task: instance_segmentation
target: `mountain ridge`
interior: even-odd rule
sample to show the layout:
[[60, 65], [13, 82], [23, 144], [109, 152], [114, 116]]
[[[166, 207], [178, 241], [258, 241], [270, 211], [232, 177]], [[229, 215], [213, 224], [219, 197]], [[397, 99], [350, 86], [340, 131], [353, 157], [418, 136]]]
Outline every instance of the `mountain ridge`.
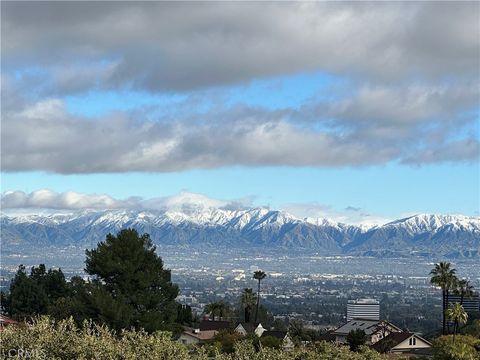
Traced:
[[125, 227], [136, 228], [139, 232], [148, 232], [156, 245], [176, 245], [198, 247], [226, 246], [231, 247], [275, 248], [303, 251], [316, 251], [328, 254], [350, 254], [384, 256], [399, 254], [430, 253], [457, 256], [477, 256], [480, 252], [480, 218], [462, 215], [447, 215], [419, 214], [392, 221], [382, 225], [369, 226], [351, 225], [327, 219], [298, 218], [286, 212], [264, 208], [254, 208], [243, 210], [207, 209], [194, 209], [170, 211], [108, 210], [97, 211], [89, 210], [64, 214], [8, 216], [3, 213], [0, 217], [2, 232], [2, 249], [19, 248], [26, 246], [64, 246], [71, 245], [93, 247], [109, 233], [114, 233]]

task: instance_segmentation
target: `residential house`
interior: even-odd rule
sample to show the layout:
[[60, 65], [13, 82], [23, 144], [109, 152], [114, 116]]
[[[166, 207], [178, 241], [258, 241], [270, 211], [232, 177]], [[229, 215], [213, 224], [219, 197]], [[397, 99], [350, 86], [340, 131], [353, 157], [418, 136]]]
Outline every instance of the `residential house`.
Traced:
[[335, 341], [340, 344], [344, 344], [347, 343], [347, 336], [351, 331], [356, 330], [363, 330], [368, 337], [367, 344], [371, 345], [374, 344], [391, 333], [398, 332], [402, 332], [402, 330], [396, 326], [392, 324], [387, 321], [380, 320], [354, 319], [349, 321], [345, 324], [335, 330], [333, 333], [335, 336]]
[[261, 337], [265, 337], [269, 336], [277, 338], [281, 340], [282, 342], [282, 348], [285, 350], [289, 350], [294, 348], [294, 344], [287, 331], [268, 330], [264, 330], [261, 336]]
[[184, 327], [184, 331], [180, 336], [178, 340], [181, 343], [185, 345], [193, 345], [201, 343], [211, 339], [219, 332], [216, 330], [201, 330], [197, 328]]
[[375, 343], [372, 348], [382, 353], [400, 353], [408, 355], [431, 355], [431, 350], [432, 344], [423, 338], [416, 334], [411, 332], [393, 332], [384, 338]]
[[202, 320], [199, 325], [199, 330], [204, 331], [213, 330], [218, 331], [232, 328], [232, 322], [228, 321], [220, 321]]
[[266, 330], [261, 324], [261, 323], [256, 324], [256, 325], [252, 323], [239, 322], [234, 329], [235, 331], [244, 336], [254, 333], [259, 337], [263, 336], [262, 335]]

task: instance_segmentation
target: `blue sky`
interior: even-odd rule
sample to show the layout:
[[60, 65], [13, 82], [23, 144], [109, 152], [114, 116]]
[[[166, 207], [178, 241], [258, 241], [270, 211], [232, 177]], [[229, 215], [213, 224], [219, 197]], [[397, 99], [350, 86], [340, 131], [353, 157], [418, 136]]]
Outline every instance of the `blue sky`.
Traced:
[[[479, 47], [476, 35], [456, 31], [456, 23], [471, 21], [472, 29], [479, 28], [474, 16], [479, 7], [472, 3], [449, 9], [448, 4], [407, 3], [385, 4], [366, 9], [365, 4], [205, 4], [196, 10], [166, 3], [145, 4], [117, 3], [104, 4], [78, 3], [58, 7], [55, 3], [27, 4], [2, 3], [2, 144], [2, 210], [25, 208], [34, 211], [47, 207], [35, 192], [44, 188], [54, 194], [72, 191], [80, 196], [107, 195], [113, 199], [174, 197], [185, 191], [224, 201], [239, 200], [246, 206], [268, 206], [289, 211], [298, 216], [332, 217], [349, 222], [380, 222], [416, 213], [461, 213], [478, 217], [480, 196], [479, 151]], [[6, 196], [14, 191], [36, 201], [9, 203]], [[137, 13], [137, 25], [132, 29], [122, 18]], [[404, 11], [412, 18], [403, 24], [393, 21]], [[35, 13], [71, 21], [43, 21]], [[286, 17], [291, 19], [280, 29], [274, 19]], [[438, 36], [445, 39], [441, 49], [433, 44]], [[214, 19], [208, 8], [221, 16]], [[185, 16], [190, 23], [178, 21]], [[117, 30], [106, 33], [109, 26]]]

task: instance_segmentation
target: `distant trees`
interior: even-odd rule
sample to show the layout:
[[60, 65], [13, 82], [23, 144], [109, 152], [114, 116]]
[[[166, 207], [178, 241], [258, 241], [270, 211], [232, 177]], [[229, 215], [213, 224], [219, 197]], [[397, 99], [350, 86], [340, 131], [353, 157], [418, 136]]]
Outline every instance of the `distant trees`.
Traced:
[[18, 318], [23, 318], [32, 316], [38, 314], [47, 314], [54, 305], [57, 300], [67, 295], [68, 291], [67, 283], [61, 269], [49, 269], [47, 272], [44, 264], [41, 264], [37, 267], [32, 267], [30, 274], [27, 274], [25, 266], [20, 265], [10, 285], [10, 290], [8, 294], [2, 293], [2, 300], [1, 302], [3, 310], [9, 314], [13, 314]]
[[260, 270], [254, 271], [253, 278], [258, 281], [257, 301], [256, 306], [255, 318], [254, 323], [256, 323], [257, 322], [259, 306], [260, 302], [260, 293], [261, 281], [267, 276], [266, 273]]
[[232, 311], [231, 306], [227, 303], [223, 301], [218, 301], [207, 304], [204, 309], [204, 313], [209, 314], [211, 318], [211, 320], [215, 321], [215, 316], [217, 316], [218, 315], [220, 319], [227, 317], [229, 317], [232, 315]]
[[455, 336], [456, 336], [459, 324], [466, 323], [468, 319], [468, 316], [464, 309], [462, 305], [458, 303], [454, 303], [451, 307], [447, 309], [446, 316], [448, 319], [454, 322], [454, 326], [453, 343], [455, 343]]
[[232, 308], [231, 308], [230, 304], [227, 303], [223, 301], [219, 301], [218, 304], [217, 311], [220, 318], [220, 319], [227, 318], [231, 317], [233, 312]]
[[365, 344], [367, 340], [367, 338], [366, 334], [364, 330], [358, 329], [357, 329], [350, 331], [347, 335], [346, 340], [350, 348], [350, 350], [355, 352], [359, 350], [361, 346]]
[[252, 288], [245, 288], [242, 293], [240, 300], [241, 306], [244, 311], [244, 319], [246, 323], [250, 323], [250, 318], [252, 311], [255, 306], [257, 298]]
[[431, 277], [431, 283], [441, 288], [442, 290], [442, 334], [446, 334], [446, 313], [448, 302], [449, 292], [453, 289], [456, 282], [455, 269], [451, 268], [451, 264], [447, 262], [442, 262], [435, 264], [434, 270], [433, 268], [430, 273]]

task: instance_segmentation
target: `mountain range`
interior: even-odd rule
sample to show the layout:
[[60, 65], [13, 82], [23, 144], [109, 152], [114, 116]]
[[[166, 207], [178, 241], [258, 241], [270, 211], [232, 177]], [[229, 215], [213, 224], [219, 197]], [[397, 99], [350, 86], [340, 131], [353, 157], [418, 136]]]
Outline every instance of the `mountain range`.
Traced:
[[149, 234], [156, 245], [167, 245], [192, 248], [263, 248], [293, 251], [305, 251], [331, 255], [342, 254], [377, 256], [400, 256], [419, 255], [460, 256], [473, 257], [480, 256], [480, 218], [460, 215], [434, 215], [424, 214], [412, 216], [377, 226], [361, 226], [345, 224], [326, 219], [297, 218], [285, 212], [260, 208], [244, 210], [201, 209], [185, 211], [136, 211], [124, 210], [86, 211], [68, 214], [11, 216], [0, 215], [2, 251], [22, 250], [22, 248], [41, 249], [48, 246], [63, 247], [70, 246], [93, 247], [109, 233], [115, 233], [124, 228], [130, 227]]

